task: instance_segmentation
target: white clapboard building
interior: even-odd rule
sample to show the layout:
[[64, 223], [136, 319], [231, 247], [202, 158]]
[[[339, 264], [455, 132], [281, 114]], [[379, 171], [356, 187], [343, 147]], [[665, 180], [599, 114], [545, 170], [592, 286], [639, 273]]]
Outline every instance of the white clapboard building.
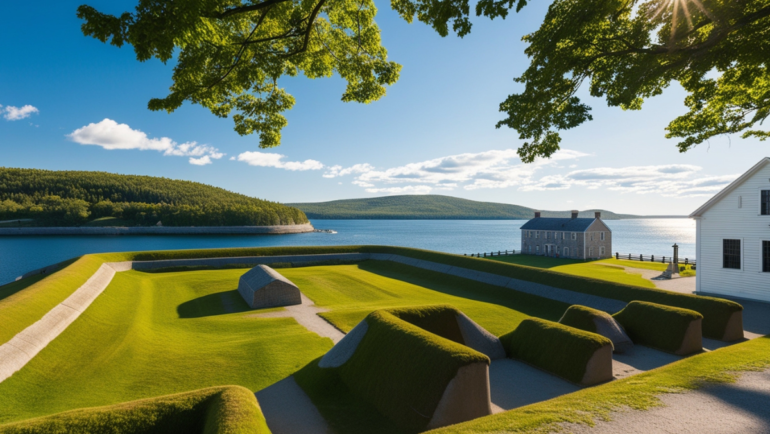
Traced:
[[697, 260], [696, 289], [698, 293], [725, 295], [754, 300], [770, 301], [770, 158], [764, 158], [744, 174], [730, 184], [690, 215], [696, 222], [696, 254]]

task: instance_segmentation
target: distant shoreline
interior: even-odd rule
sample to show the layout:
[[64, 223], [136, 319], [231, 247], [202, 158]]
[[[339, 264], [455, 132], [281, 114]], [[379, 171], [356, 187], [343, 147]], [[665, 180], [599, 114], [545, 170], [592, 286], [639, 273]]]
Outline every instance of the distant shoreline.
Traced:
[[109, 236], [132, 235], [271, 235], [305, 233], [316, 231], [311, 223], [296, 225], [256, 226], [211, 226], [189, 227], [155, 226], [145, 227], [141, 226], [131, 227], [34, 227], [0, 228], [0, 236], [33, 236], [56, 235], [102, 235]]
[[[357, 216], [345, 217], [341, 216], [321, 217], [306, 213], [309, 220], [461, 220], [465, 221], [472, 220], [482, 221], [519, 220], [528, 220], [532, 217], [496, 217], [492, 218], [447, 216], [446, 217], [436, 216], [425, 217], [411, 216], [395, 216], [391, 217], [385, 216]], [[686, 219], [690, 217], [684, 214], [680, 216], [638, 216], [618, 218], [610, 218], [602, 217], [602, 220], [610, 221], [627, 220], [665, 219]]]

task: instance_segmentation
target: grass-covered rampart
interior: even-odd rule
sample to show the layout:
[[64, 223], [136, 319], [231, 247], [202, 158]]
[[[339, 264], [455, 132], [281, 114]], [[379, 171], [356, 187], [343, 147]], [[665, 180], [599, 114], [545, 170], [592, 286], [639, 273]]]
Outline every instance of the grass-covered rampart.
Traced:
[[596, 333], [597, 329], [595, 319], [600, 318], [607, 314], [605, 312], [585, 306], [579, 305], [574, 305], [569, 307], [559, 321], [559, 323], [564, 325], [594, 333]]
[[636, 343], [673, 353], [681, 348], [691, 323], [704, 317], [700, 314], [692, 310], [651, 303], [634, 301], [630, 303], [622, 310], [613, 316], [621, 324], [631, 339]]
[[590, 359], [600, 348], [613, 345], [610, 340], [600, 335], [549, 321], [536, 318], [523, 320], [516, 329], [510, 333], [500, 337], [508, 356], [520, 360], [564, 378], [575, 383], [580, 383], [583, 379]]
[[209, 388], [188, 392], [134, 401], [108, 406], [79, 409], [4, 425], [0, 425], [0, 434], [93, 434], [97, 433], [152, 434], [184, 433], [195, 434], [270, 434], [263, 414], [252, 392], [245, 388], [237, 386], [226, 386]]
[[[339, 376], [354, 393], [372, 404], [383, 414], [407, 431], [419, 432], [428, 425], [448, 384], [455, 376], [460, 368], [475, 363], [489, 363], [488, 357], [476, 351], [423, 329], [381, 309], [367, 316], [368, 330], [352, 357], [339, 368]], [[434, 310], [431, 315], [437, 318], [432, 325], [440, 324], [442, 313]], [[409, 315], [413, 320], [416, 315], [414, 309]], [[419, 321], [426, 325], [431, 321]]]

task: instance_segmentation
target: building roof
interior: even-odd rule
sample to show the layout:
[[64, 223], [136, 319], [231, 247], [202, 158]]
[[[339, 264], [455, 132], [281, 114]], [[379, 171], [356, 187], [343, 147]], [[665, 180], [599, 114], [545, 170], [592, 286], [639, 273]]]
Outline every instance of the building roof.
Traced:
[[739, 177], [710, 199], [703, 205], [688, 216], [692, 218], [701, 216], [710, 208], [750, 178], [767, 164], [770, 163], [770, 157], [765, 157], [741, 176]]
[[594, 218], [549, 218], [539, 217], [530, 220], [521, 227], [522, 230], [545, 230], [562, 231], [585, 232], [588, 228], [596, 219]]

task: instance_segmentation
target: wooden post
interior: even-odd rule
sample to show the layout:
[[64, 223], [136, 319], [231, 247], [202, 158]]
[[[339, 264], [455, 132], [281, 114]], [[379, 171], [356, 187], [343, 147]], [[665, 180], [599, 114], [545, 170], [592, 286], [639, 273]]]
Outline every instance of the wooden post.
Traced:
[[651, 255], [651, 262], [654, 262], [654, 255]]
[[616, 252], [616, 260], [619, 260], [619, 252]]

